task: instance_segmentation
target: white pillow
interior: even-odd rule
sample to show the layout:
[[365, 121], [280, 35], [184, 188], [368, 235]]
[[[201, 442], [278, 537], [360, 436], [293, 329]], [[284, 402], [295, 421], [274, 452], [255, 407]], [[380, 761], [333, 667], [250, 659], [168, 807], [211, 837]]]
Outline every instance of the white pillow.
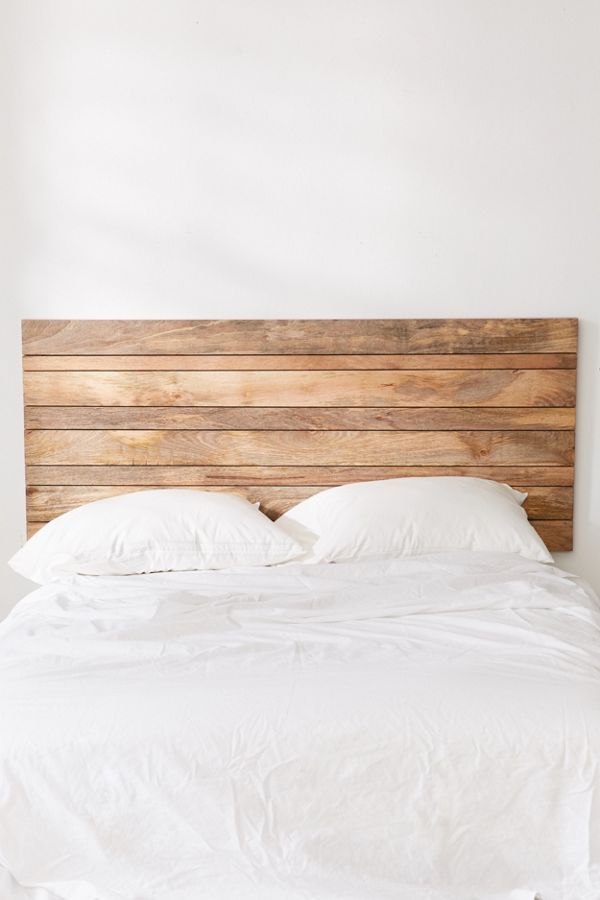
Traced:
[[552, 558], [540, 537], [529, 523], [521, 505], [527, 497], [506, 484], [470, 477], [413, 477], [350, 484], [322, 491], [293, 507], [276, 521], [295, 539], [304, 543], [307, 553], [301, 562], [329, 562], [381, 557], [403, 557], [441, 550], [460, 549], [517, 553], [532, 559], [551, 562]]
[[265, 566], [289, 560], [302, 553], [302, 546], [277, 526], [253, 505], [240, 497], [230, 494], [189, 489], [164, 489], [130, 493], [86, 504], [54, 519], [37, 532], [8, 563], [17, 573], [42, 584], [74, 574], [101, 575], [119, 575], [172, 570], [219, 569], [234, 566]]

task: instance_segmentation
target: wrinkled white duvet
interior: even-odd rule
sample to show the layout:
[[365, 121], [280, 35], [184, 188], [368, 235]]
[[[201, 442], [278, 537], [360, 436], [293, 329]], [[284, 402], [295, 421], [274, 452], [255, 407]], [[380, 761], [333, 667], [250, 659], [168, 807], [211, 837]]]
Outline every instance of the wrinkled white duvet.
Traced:
[[72, 583], [38, 589], [19, 604], [0, 628], [0, 900], [385, 900], [534, 900], [600, 900], [600, 607], [591, 590], [553, 567], [502, 554], [452, 553], [396, 561], [219, 572], [75, 579]]

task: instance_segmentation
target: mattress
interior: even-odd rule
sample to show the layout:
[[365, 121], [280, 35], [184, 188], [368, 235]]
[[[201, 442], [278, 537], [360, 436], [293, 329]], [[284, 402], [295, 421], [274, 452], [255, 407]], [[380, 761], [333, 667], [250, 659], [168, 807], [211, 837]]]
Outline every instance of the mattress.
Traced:
[[356, 563], [117, 577], [84, 577], [38, 589], [21, 601], [0, 627], [0, 895], [3, 900], [366, 900], [534, 900], [598, 900], [600, 896], [600, 606], [589, 586], [556, 568], [507, 554], [465, 552]]

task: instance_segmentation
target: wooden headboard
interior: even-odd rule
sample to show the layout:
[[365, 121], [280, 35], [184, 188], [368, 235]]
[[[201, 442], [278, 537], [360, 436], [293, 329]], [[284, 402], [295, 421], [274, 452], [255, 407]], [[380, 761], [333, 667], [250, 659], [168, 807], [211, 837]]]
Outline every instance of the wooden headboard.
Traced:
[[467, 474], [508, 482], [530, 492], [526, 507], [533, 523], [551, 550], [572, 549], [577, 319], [383, 320], [156, 321], [26, 320], [23, 325], [27, 522], [29, 535], [57, 515], [92, 500], [142, 488], [176, 486], [231, 490], [260, 501], [272, 517], [323, 487], [353, 481], [412, 475]]

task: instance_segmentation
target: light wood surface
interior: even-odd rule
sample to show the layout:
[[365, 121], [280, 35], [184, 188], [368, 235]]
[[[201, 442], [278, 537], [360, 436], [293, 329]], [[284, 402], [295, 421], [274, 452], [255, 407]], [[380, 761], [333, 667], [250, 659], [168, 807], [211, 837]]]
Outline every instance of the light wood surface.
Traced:
[[575, 423], [575, 407], [489, 408], [476, 407], [430, 408], [414, 408], [288, 407], [72, 407], [34, 407], [25, 407], [25, 425], [26, 429], [107, 430], [294, 430], [410, 431], [465, 430], [573, 430]]
[[576, 319], [447, 320], [201, 321], [24, 321], [23, 335], [28, 533], [33, 533], [44, 522], [90, 500], [148, 487], [183, 486], [240, 492], [274, 516], [326, 486], [352, 481], [416, 475], [469, 474], [507, 482], [529, 492], [526, 508], [533, 524], [552, 550], [566, 550], [572, 545], [577, 327]]
[[485, 354], [458, 354], [403, 354], [305, 355], [213, 355], [141, 356], [125, 355], [103, 356], [32, 356], [24, 358], [24, 371], [204, 371], [273, 370], [277, 371], [304, 370], [390, 370], [533, 369], [572, 369], [576, 367], [575, 353]]
[[26, 475], [28, 485], [79, 485], [83, 486], [126, 485], [146, 487], [169, 486], [194, 486], [201, 487], [238, 485], [311, 485], [334, 486], [356, 481], [384, 479], [417, 476], [421, 477], [451, 475], [477, 477], [505, 482], [520, 488], [530, 485], [547, 486], [574, 486], [574, 468], [569, 466], [423, 466], [342, 466], [338, 465], [326, 466], [304, 465], [300, 466], [220, 465], [167, 465], [163, 466], [139, 465], [42, 465], [27, 465]]
[[199, 461], [208, 465], [322, 465], [442, 465], [446, 466], [488, 464], [504, 466], [519, 464], [572, 466], [574, 461], [574, 437], [572, 431], [440, 431], [381, 432], [361, 431], [146, 431], [47, 430], [26, 432], [26, 460], [33, 465], [196, 465]]
[[546, 319], [462, 319], [255, 320], [24, 320], [23, 325], [23, 348], [25, 356], [48, 355], [197, 355], [368, 354], [577, 353], [577, 320], [572, 318]]
[[213, 406], [217, 397], [221, 406], [278, 407], [303, 407], [309, 404], [328, 407], [533, 407], [537, 406], [558, 407], [573, 406], [575, 401], [575, 370], [405, 371], [341, 371], [147, 372], [25, 372], [24, 377], [25, 404], [29, 406]]

